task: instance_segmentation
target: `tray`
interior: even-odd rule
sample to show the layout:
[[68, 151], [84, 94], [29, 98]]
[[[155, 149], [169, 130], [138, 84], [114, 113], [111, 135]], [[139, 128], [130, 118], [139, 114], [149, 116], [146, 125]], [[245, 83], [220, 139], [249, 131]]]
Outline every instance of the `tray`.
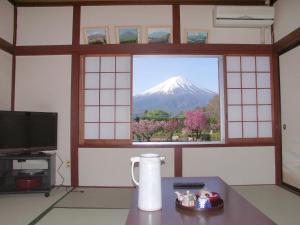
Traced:
[[195, 212], [207, 212], [218, 211], [222, 209], [223, 209], [224, 205], [224, 201], [221, 199], [219, 199], [217, 203], [214, 207], [210, 208], [201, 208], [189, 207], [181, 205], [179, 201], [178, 200], [177, 198], [176, 200], [176, 208], [178, 208], [186, 211]]

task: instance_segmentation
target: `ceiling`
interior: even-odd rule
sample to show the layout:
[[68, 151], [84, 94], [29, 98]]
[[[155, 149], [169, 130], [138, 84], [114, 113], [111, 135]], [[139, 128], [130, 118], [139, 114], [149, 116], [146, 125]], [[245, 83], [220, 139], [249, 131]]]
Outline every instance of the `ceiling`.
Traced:
[[19, 5], [47, 5], [47, 4], [51, 5], [58, 4], [58, 5], [63, 4], [70, 4], [74, 3], [87, 4], [193, 4], [216, 5], [265, 5], [266, 1], [271, 3], [269, 4], [273, 4], [276, 0], [10, 0], [8, 1], [13, 2]]

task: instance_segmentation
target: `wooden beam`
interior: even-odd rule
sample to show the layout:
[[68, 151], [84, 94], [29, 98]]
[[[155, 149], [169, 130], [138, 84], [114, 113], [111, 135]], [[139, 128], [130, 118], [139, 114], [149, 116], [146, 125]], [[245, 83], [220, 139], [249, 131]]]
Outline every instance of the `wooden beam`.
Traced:
[[274, 46], [275, 51], [280, 55], [296, 47], [300, 44], [300, 27], [298, 28], [292, 32], [275, 43]]
[[167, 5], [179, 4], [184, 5], [265, 5], [265, 0], [100, 0], [96, 1], [80, 0], [75, 1], [67, 0], [63, 1], [53, 0], [49, 1], [39, 0], [40, 1], [34, 0], [15, 0], [18, 7], [19, 6], [25, 7], [27, 6], [31, 7], [32, 6], [71, 6], [75, 4], [84, 5]]
[[0, 37], [0, 49], [2, 49], [2, 50], [7, 52], [11, 54], [14, 54], [14, 48], [13, 44], [12, 44], [5, 40]]
[[15, 6], [16, 4], [15, 0], [8, 0], [8, 2], [9, 2], [13, 5]]
[[182, 147], [175, 147], [174, 152], [174, 173], [175, 177], [182, 177]]
[[72, 55], [72, 62], [71, 85], [71, 133], [70, 137], [71, 149], [71, 185], [76, 188], [79, 184], [78, 165], [78, 161], [79, 127], [79, 90], [80, 68], [80, 56], [77, 50], [80, 44], [80, 23], [81, 7], [78, 5], [74, 5], [73, 10], [73, 21], [72, 44], [75, 50]]
[[181, 40], [180, 23], [180, 5], [176, 4], [175, 3], [172, 7], [172, 12], [173, 28], [173, 43], [176, 44], [180, 44]]

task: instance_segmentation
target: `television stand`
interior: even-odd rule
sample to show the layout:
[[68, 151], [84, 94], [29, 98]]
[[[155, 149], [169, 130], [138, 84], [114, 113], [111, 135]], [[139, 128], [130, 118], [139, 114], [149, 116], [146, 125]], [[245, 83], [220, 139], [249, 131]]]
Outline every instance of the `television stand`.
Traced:
[[49, 196], [51, 190], [55, 184], [56, 166], [55, 158], [56, 154], [52, 153], [35, 152], [35, 153], [18, 154], [4, 155], [0, 155], [0, 194], [19, 193], [45, 193], [45, 197]]

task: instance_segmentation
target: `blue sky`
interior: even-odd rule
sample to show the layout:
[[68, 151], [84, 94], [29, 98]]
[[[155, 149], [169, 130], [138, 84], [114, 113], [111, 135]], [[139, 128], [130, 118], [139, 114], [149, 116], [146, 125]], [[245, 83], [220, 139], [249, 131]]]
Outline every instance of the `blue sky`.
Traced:
[[201, 88], [205, 88], [215, 92], [219, 94], [218, 71], [218, 57], [208, 57], [186, 56], [157, 56], [134, 56], [133, 61], [133, 95], [139, 94], [148, 89], [166, 80], [171, 77], [176, 76], [182, 76], [189, 80], [196, 85]]

